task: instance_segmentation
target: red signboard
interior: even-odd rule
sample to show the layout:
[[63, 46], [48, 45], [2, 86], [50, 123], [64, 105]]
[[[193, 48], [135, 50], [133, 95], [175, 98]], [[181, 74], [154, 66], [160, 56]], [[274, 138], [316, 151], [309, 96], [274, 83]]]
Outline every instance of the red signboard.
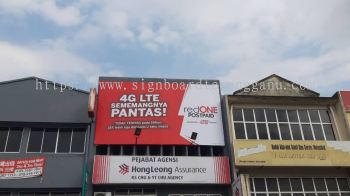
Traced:
[[340, 91], [340, 95], [343, 103], [345, 112], [350, 112], [350, 91]]
[[194, 144], [203, 145], [224, 145], [222, 121], [220, 100], [219, 83], [214, 81], [204, 83], [200, 81], [163, 80], [159, 79], [146, 80], [142, 79], [118, 78], [100, 78], [99, 85], [96, 123], [95, 144], [167, 144], [190, 145]]
[[43, 157], [36, 157], [32, 158], [27, 158], [12, 160], [0, 160], [0, 179], [9, 179], [28, 178], [33, 177], [40, 176], [43, 174], [45, 158]]

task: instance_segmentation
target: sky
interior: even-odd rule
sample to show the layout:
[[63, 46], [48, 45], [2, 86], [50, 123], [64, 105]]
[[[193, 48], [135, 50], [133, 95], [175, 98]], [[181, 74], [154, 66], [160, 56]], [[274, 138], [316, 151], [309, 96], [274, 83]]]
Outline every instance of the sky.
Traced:
[[337, 90], [350, 90], [350, 0], [288, 0], [178, 0], [174, 1], [164, 0], [150, 0], [144, 1], [132, 0], [0, 0], [0, 81], [32, 76], [66, 84], [85, 90], [97, 86], [99, 76], [201, 79], [220, 79], [223, 94], [229, 94], [238, 89], [272, 74], [276, 74], [321, 93], [321, 96], [332, 96]]

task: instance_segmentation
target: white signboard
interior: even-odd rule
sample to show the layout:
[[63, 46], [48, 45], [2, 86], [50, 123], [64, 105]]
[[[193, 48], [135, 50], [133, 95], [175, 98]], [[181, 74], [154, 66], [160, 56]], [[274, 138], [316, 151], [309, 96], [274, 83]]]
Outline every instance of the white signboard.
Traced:
[[158, 156], [102, 156], [96, 155], [94, 162], [93, 184], [133, 183], [153, 183], [160, 184], [158, 183], [173, 184], [189, 184], [193, 183], [200, 184], [230, 184], [230, 173], [228, 157], [184, 157], [166, 156], [162, 157]]

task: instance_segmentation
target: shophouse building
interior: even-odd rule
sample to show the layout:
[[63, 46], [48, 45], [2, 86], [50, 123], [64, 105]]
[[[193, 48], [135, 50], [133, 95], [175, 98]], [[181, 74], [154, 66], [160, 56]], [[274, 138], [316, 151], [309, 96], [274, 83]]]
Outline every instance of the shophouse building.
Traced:
[[51, 82], [46, 80], [34, 77], [30, 77], [0, 83], [0, 196], [67, 196], [90, 195], [93, 193], [86, 194], [87, 186], [86, 182], [90, 181], [87, 174], [87, 154], [89, 147], [90, 125], [91, 121], [87, 114], [88, 92], [72, 88], [63, 84]]
[[320, 97], [318, 93], [293, 82], [276, 75], [272, 75], [251, 85], [237, 91], [230, 95], [225, 96], [225, 108], [228, 112], [227, 120], [229, 124], [230, 140], [233, 150], [234, 183], [233, 181], [234, 192], [241, 195], [262, 196], [341, 196], [350, 195], [349, 178], [350, 154], [350, 134], [346, 114], [346, 103], [350, 100], [344, 101], [339, 91], [331, 97]]

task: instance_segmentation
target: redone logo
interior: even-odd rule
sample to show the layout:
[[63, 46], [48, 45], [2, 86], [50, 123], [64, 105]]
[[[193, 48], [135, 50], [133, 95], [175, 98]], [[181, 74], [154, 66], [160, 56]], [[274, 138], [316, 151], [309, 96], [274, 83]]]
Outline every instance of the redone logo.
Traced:
[[218, 107], [216, 106], [199, 106], [197, 107], [184, 107], [184, 112], [187, 113], [188, 117], [203, 118], [214, 118], [216, 113], [218, 113]]

